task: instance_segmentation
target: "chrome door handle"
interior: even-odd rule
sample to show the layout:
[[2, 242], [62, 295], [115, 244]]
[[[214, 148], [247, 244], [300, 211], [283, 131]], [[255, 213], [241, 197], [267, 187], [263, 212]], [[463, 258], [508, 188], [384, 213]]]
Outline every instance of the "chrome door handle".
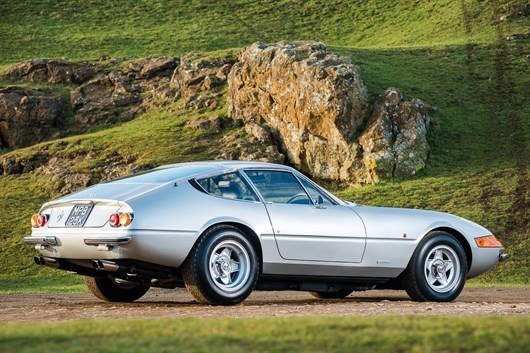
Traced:
[[316, 208], [319, 209], [326, 209], [328, 208], [324, 205], [316, 205]]

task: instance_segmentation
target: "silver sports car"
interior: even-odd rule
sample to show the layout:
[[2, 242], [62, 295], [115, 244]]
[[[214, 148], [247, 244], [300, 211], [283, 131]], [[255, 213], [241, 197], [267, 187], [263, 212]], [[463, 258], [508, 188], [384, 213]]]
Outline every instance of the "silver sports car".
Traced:
[[94, 186], [47, 203], [32, 218], [32, 235], [23, 239], [42, 254], [34, 259], [37, 264], [75, 272], [84, 276], [88, 287], [96, 297], [109, 301], [134, 301], [146, 293], [150, 287], [176, 288], [184, 285], [200, 304], [228, 305], [240, 303], [254, 290], [305, 290], [319, 298], [344, 298], [354, 291], [378, 288], [402, 288], [416, 301], [452, 301], [462, 290], [466, 279], [485, 272], [507, 257], [500, 242], [484, 227], [457, 216], [432, 211], [364, 206], [338, 198], [290, 167], [265, 163], [225, 161], [174, 164]]

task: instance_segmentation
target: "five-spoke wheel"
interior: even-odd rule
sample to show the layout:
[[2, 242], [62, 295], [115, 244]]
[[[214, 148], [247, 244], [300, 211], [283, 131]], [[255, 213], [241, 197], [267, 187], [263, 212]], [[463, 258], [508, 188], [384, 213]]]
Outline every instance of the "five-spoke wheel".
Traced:
[[234, 292], [244, 286], [250, 275], [250, 259], [247, 251], [243, 245], [236, 241], [232, 240], [224, 240], [215, 247], [210, 256], [210, 275], [216, 285], [221, 289], [227, 292]]
[[431, 249], [424, 263], [425, 272], [425, 277], [428, 284], [434, 291], [441, 293], [449, 292], [452, 288], [460, 282], [460, 263], [459, 258], [455, 251], [450, 246], [444, 245], [439, 245]]
[[257, 253], [247, 236], [238, 229], [228, 225], [220, 225], [212, 228], [205, 232], [182, 267], [183, 276], [186, 287], [196, 300], [203, 304], [220, 305], [231, 305], [239, 303], [248, 297], [253, 289], [258, 277], [259, 263]]
[[454, 236], [446, 232], [436, 231], [426, 236], [418, 246], [412, 257], [407, 268], [402, 276], [404, 288], [412, 299], [419, 301], [437, 301], [444, 302], [453, 300], [459, 295], [463, 288], [466, 280], [467, 266], [467, 260], [465, 252], [462, 246]]

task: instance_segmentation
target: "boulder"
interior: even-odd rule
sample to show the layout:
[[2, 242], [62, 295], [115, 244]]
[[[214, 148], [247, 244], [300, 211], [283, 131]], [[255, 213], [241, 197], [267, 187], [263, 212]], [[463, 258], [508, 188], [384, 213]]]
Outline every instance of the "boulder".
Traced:
[[187, 126], [195, 129], [215, 132], [219, 132], [222, 127], [222, 119], [216, 114], [208, 116], [202, 116], [187, 122], [186, 125]]
[[405, 101], [401, 92], [396, 89], [387, 89], [377, 100], [366, 128], [360, 137], [359, 142], [363, 150], [362, 159], [370, 181], [376, 182], [381, 178], [401, 177], [413, 175], [425, 166], [429, 151], [427, 139], [427, 133], [429, 126], [429, 118], [428, 113], [430, 108], [420, 100], [416, 99]]
[[171, 79], [171, 86], [175, 88], [179, 96], [183, 99], [184, 103], [187, 108], [196, 110], [208, 107], [213, 108], [218, 106], [223, 94], [223, 88], [226, 83], [228, 74], [236, 59], [225, 57], [210, 59], [197, 59], [192, 56], [184, 56], [181, 60], [179, 65], [175, 70]]
[[256, 43], [244, 49], [229, 75], [229, 115], [235, 119], [242, 119], [247, 124], [268, 125], [285, 153], [289, 163], [317, 178], [336, 180], [348, 180], [357, 179], [360, 150], [352, 141], [362, 124], [367, 112], [367, 91], [360, 77], [360, 68], [352, 63], [349, 58], [340, 57], [329, 52], [322, 43], [312, 42], [281, 42], [275, 45]]
[[56, 137], [60, 129], [64, 128], [64, 113], [65, 103], [62, 97], [43, 90], [28, 89], [19, 87], [11, 86], [13, 87], [0, 88], [0, 145], [11, 149], [15, 149], [27, 146]]
[[72, 90], [71, 95], [71, 102], [77, 125], [81, 127], [87, 127], [94, 124], [110, 122], [116, 120], [129, 120], [134, 114], [138, 105], [142, 102], [138, 87], [134, 84], [133, 79], [127, 76], [120, 71], [112, 71], [107, 74], [101, 74]]
[[267, 142], [262, 141], [253, 136], [244, 139], [238, 138], [238, 134], [229, 134], [222, 138], [222, 147], [216, 159], [221, 160], [235, 160], [254, 161], [283, 164], [285, 161], [285, 156], [278, 150], [278, 146], [271, 141]]
[[128, 68], [129, 72], [133, 73], [136, 79], [147, 79], [156, 76], [171, 76], [172, 72], [175, 68], [179, 62], [179, 59], [174, 57], [168, 56], [163, 56], [161, 57], [149, 57], [142, 60], [129, 63]]
[[79, 84], [88, 80], [103, 69], [99, 66], [85, 62], [81, 63], [75, 63], [63, 60], [34, 59], [16, 65], [8, 69], [3, 75], [4, 78], [10, 80], [24, 80], [34, 82], [65, 83], [75, 83]]
[[257, 43], [245, 48], [229, 73], [228, 86], [229, 116], [243, 121], [247, 132], [263, 145], [270, 145], [269, 139], [275, 142], [290, 164], [316, 178], [355, 184], [360, 183], [376, 183], [379, 179], [413, 175], [425, 165], [429, 150], [426, 137], [429, 124], [428, 106], [416, 99], [405, 101], [401, 93], [394, 89], [388, 89], [377, 101], [372, 109], [368, 109], [366, 89], [360, 77], [361, 69], [346, 58], [330, 53], [323, 44], [316, 42], [281, 42], [273, 45]]
[[2, 174], [5, 175], [10, 175], [21, 174], [23, 171], [23, 165], [18, 161], [17, 160], [17, 156], [11, 156], [3, 159], [1, 164]]

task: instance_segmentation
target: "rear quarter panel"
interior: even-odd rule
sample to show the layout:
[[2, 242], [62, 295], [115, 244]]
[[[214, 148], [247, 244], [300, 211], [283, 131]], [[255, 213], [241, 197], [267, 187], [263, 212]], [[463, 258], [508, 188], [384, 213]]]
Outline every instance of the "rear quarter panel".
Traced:
[[150, 235], [143, 237], [139, 236], [135, 237], [134, 241], [144, 253], [144, 257], [152, 257], [152, 262], [176, 267], [181, 264], [199, 237], [206, 229], [215, 224], [225, 222], [234, 222], [246, 225], [258, 235], [267, 234], [272, 234], [272, 229], [265, 207], [261, 202], [234, 200], [217, 197], [199, 191], [194, 188], [186, 181], [180, 181], [176, 187], [172, 184], [153, 191], [143, 196], [129, 200], [128, 203], [134, 211], [135, 217], [129, 228], [137, 234], [145, 233]]

